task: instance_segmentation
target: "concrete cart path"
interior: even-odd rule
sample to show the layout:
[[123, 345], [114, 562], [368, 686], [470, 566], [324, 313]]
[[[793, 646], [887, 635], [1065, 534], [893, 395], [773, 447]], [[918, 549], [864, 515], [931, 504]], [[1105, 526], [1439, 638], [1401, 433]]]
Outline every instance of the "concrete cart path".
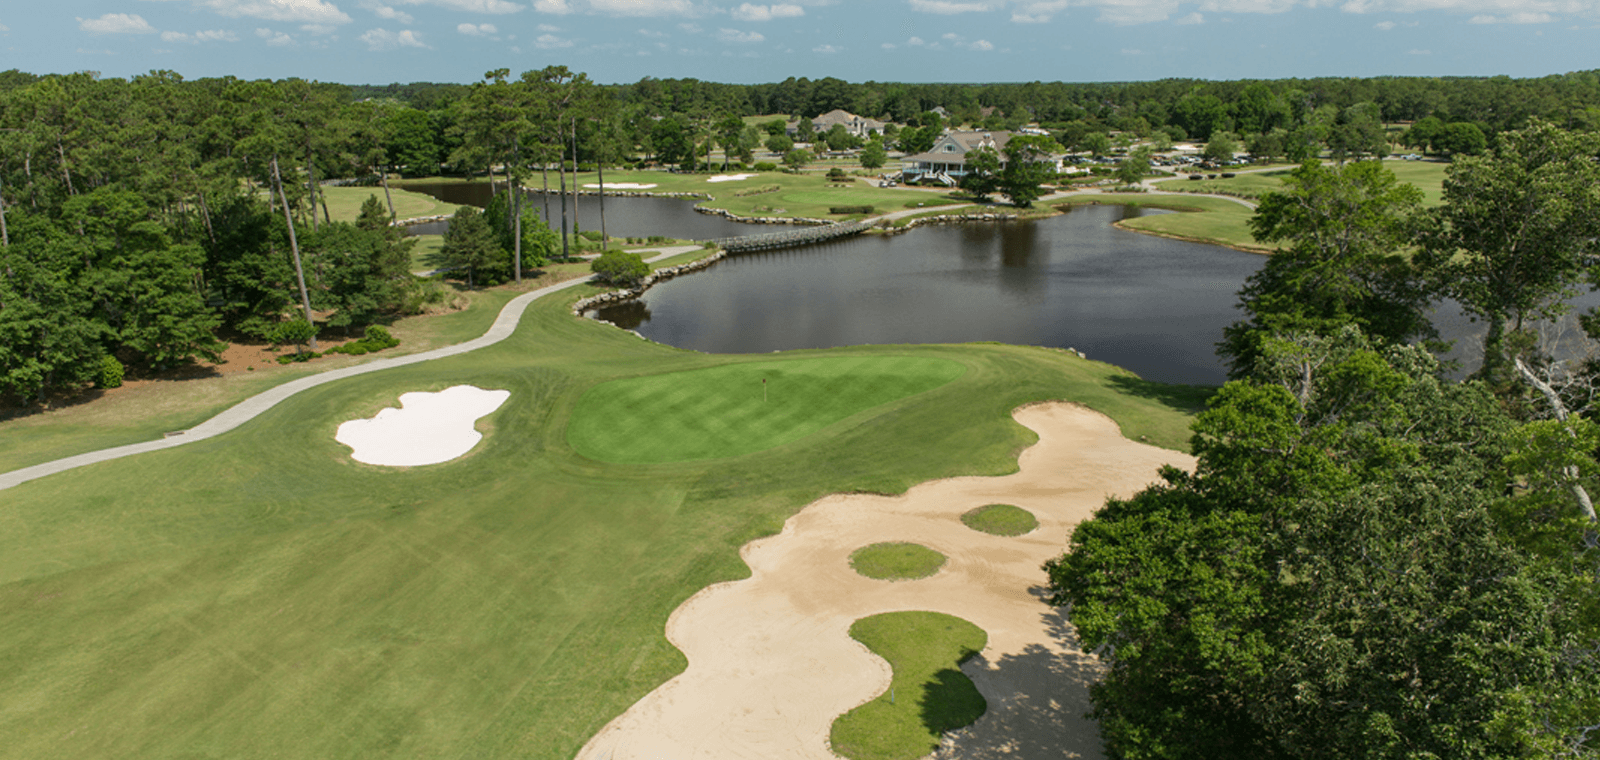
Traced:
[[[589, 281], [593, 274], [531, 291], [517, 297], [504, 306], [490, 328], [480, 337], [458, 344], [416, 354], [377, 360], [354, 366], [336, 369], [288, 382], [248, 398], [190, 429], [162, 439], [84, 453], [0, 474], [0, 491], [32, 480], [86, 465], [174, 447], [216, 436], [234, 429], [301, 391], [345, 378], [462, 354], [498, 343], [514, 333], [527, 306], [539, 298]], [[698, 250], [699, 246], [676, 246], [656, 249], [656, 255], [646, 260], [651, 263], [680, 254]]]

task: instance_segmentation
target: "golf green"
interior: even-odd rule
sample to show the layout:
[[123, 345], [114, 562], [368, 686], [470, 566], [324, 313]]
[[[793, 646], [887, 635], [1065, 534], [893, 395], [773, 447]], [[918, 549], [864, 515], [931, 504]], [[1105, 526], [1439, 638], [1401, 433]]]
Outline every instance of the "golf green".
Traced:
[[580, 398], [567, 430], [568, 443], [581, 455], [604, 462], [630, 464], [678, 462], [729, 457], [765, 450], [798, 440], [861, 412], [942, 386], [964, 374], [964, 364], [946, 359], [891, 355], [812, 358], [753, 362], [615, 380], [595, 386]]

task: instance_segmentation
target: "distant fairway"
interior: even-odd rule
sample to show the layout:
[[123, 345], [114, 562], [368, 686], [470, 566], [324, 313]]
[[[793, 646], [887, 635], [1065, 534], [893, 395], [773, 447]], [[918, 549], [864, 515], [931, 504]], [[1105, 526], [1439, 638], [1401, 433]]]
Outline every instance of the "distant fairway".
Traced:
[[941, 386], [959, 377], [966, 369], [958, 361], [906, 356], [851, 356], [755, 362], [617, 380], [597, 385], [580, 399], [568, 428], [568, 441], [575, 450], [592, 459], [614, 463], [664, 463], [728, 457], [760, 451], [795, 441], [859, 412]]

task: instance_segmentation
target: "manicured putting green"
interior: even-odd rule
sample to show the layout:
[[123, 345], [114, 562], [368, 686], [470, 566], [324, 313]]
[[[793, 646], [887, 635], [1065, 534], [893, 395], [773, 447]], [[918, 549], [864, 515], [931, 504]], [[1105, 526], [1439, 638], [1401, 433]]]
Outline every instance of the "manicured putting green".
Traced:
[[919, 544], [904, 542], [887, 542], [870, 545], [857, 550], [850, 555], [850, 564], [857, 573], [870, 578], [882, 580], [911, 580], [931, 576], [941, 568], [946, 560], [945, 555]]
[[888, 662], [892, 669], [891, 690], [836, 719], [830, 730], [833, 751], [851, 760], [916, 760], [937, 749], [941, 734], [972, 724], [986, 711], [986, 701], [958, 665], [983, 649], [987, 640], [986, 632], [966, 620], [936, 612], [912, 611], [879, 614], [858, 620], [851, 626], [850, 635]]
[[1016, 506], [1004, 504], [991, 504], [968, 511], [961, 516], [962, 522], [971, 529], [999, 536], [1019, 536], [1030, 532], [1037, 528], [1038, 522], [1033, 514]]
[[961, 363], [945, 359], [901, 356], [863, 356], [798, 359], [730, 364], [711, 368], [622, 379], [600, 384], [586, 392], [578, 402], [567, 431], [568, 443], [580, 454], [599, 461], [634, 464], [675, 462], [729, 457], [760, 451], [795, 441], [857, 413], [947, 384], [966, 371]]

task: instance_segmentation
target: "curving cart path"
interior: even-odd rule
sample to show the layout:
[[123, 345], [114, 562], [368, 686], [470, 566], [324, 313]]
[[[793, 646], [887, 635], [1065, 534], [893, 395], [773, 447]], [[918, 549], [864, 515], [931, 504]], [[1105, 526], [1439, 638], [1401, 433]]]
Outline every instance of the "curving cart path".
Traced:
[[[452, 356], [480, 349], [502, 341], [514, 332], [526, 307], [539, 298], [590, 281], [590, 275], [531, 291], [515, 298], [505, 305], [490, 328], [480, 337], [458, 344], [416, 354], [375, 360], [358, 365], [324, 372], [280, 385], [249, 398], [190, 429], [163, 439], [100, 450], [60, 459], [0, 474], [0, 491], [34, 479], [91, 464], [143, 453], [176, 447], [225, 433], [247, 422], [284, 400], [304, 390], [350, 377]], [[660, 248], [658, 254], [645, 261], [652, 262], [698, 249], [699, 245]]]
[[[1072, 526], [1091, 515], [1109, 495], [1127, 496], [1154, 480], [1164, 463], [1193, 468], [1191, 456], [1126, 440], [1113, 420], [1076, 405], [1056, 402], [1020, 408], [1014, 418], [1040, 434], [1039, 442], [1021, 454], [1018, 473], [1000, 477], [961, 477], [919, 484], [900, 497], [842, 493], [819, 499], [788, 520], [780, 534], [750, 542], [740, 551], [753, 576], [707, 587], [682, 604], [667, 621], [666, 635], [689, 659], [687, 670], [650, 693], [602, 729], [578, 754], [579, 760], [832, 759], [828, 731], [835, 718], [888, 689], [888, 665], [847, 635], [858, 618], [889, 611], [932, 610], [966, 619], [989, 633], [985, 651], [962, 666], [988, 701], [988, 712], [974, 725], [945, 739], [937, 757], [1024, 759], [1101, 756], [1097, 727], [1088, 718], [1088, 687], [1099, 675], [1098, 659], [1079, 650], [1069, 623], [1042, 599], [1042, 562], [1061, 553]], [[950, 558], [936, 575], [922, 580], [891, 582], [860, 577], [848, 565], [848, 554], [862, 546], [892, 539], [929, 545]], [[1035, 513], [1041, 527], [1022, 537], [998, 537], [971, 530], [959, 521], [961, 513], [989, 503], [1011, 503]]]

